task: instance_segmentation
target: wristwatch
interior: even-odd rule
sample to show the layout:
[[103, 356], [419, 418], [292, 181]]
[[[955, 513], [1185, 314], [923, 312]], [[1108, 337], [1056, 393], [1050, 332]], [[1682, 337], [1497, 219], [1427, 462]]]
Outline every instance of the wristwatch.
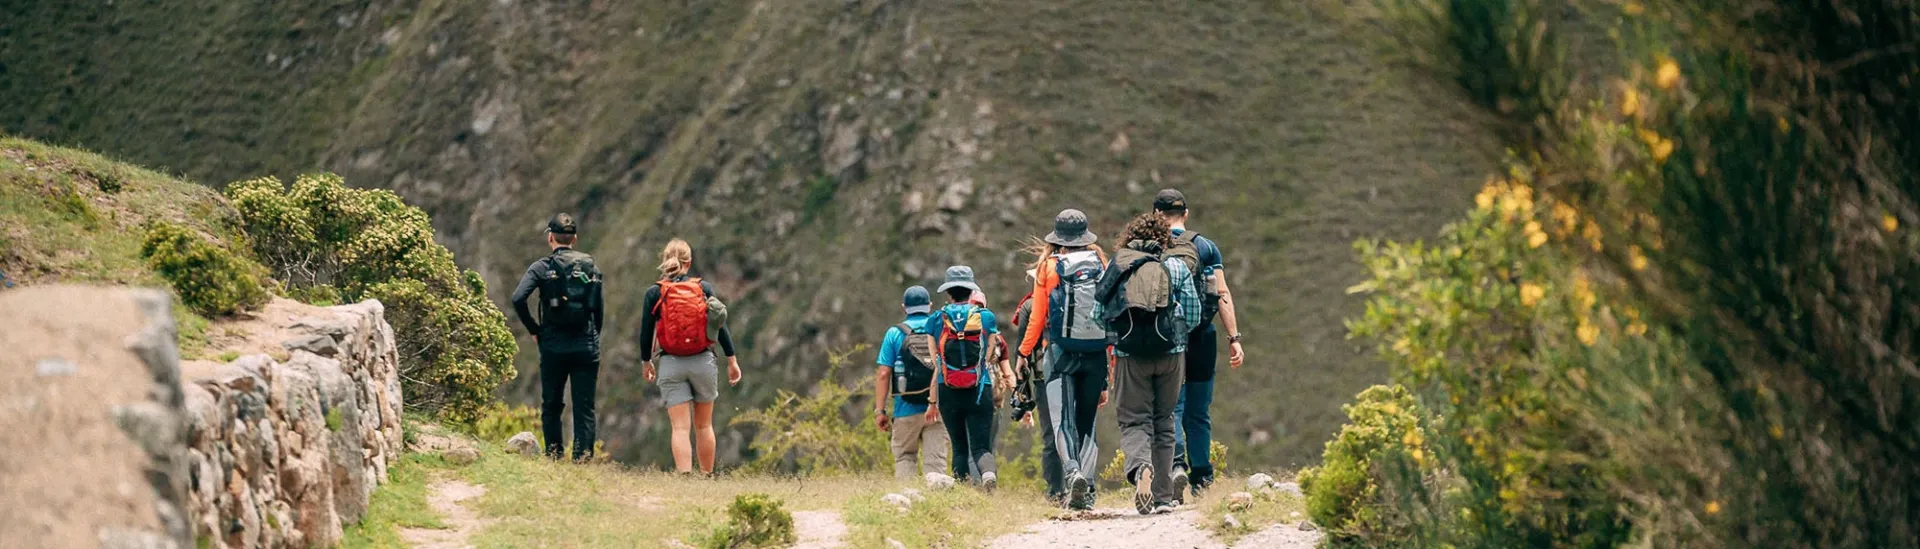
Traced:
[[1229, 343], [1236, 343], [1240, 342], [1241, 338], [1241, 334], [1235, 333], [1228, 336]]

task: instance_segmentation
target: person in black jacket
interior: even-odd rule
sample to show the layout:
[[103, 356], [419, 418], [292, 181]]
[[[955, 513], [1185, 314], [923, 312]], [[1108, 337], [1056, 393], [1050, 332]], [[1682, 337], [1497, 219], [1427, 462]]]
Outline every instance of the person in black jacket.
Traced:
[[[560, 213], [550, 219], [546, 233], [552, 254], [531, 264], [511, 294], [511, 299], [520, 322], [536, 339], [540, 355], [541, 423], [546, 455], [557, 460], [565, 450], [561, 420], [566, 404], [563, 399], [567, 383], [572, 383], [573, 421], [573, 460], [582, 461], [592, 458], [596, 439], [594, 402], [599, 361], [599, 335], [604, 326], [600, 274], [591, 256], [571, 248], [577, 238], [577, 227], [570, 214]], [[527, 300], [537, 288], [540, 293], [538, 322], [531, 313]]]

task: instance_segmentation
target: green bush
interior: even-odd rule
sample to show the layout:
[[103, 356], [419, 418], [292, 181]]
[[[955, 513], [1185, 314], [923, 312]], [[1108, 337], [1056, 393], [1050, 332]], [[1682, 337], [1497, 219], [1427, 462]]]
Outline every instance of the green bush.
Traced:
[[262, 285], [259, 265], [181, 226], [170, 223], [161, 222], [148, 226], [140, 253], [152, 269], [171, 284], [182, 303], [195, 312], [208, 316], [227, 315], [254, 309], [266, 303], [271, 296]]
[[839, 374], [847, 364], [848, 357], [863, 350], [863, 346], [845, 352], [830, 354], [827, 373], [809, 395], [803, 396], [781, 389], [772, 404], [759, 409], [744, 411], [732, 420], [732, 425], [750, 425], [756, 428], [752, 446], [758, 454], [746, 466], [746, 470], [764, 473], [865, 473], [891, 470], [892, 460], [886, 433], [873, 428], [870, 415], [862, 413], [871, 408], [856, 401], [869, 395], [864, 389], [871, 386], [860, 382], [846, 383], [839, 381]]
[[1350, 421], [1325, 447], [1322, 465], [1300, 471], [1298, 478], [1306, 497], [1307, 512], [1314, 522], [1328, 530], [1328, 545], [1339, 547], [1406, 546], [1413, 539], [1417, 519], [1404, 510], [1400, 496], [1422, 492], [1417, 485], [1405, 484], [1411, 479], [1417, 483], [1426, 479], [1432, 457], [1427, 447], [1423, 413], [1412, 395], [1403, 386], [1374, 386], [1360, 393], [1356, 402], [1343, 407]]
[[716, 528], [701, 540], [700, 546], [704, 549], [745, 549], [786, 547], [796, 543], [797, 537], [792, 516], [778, 499], [766, 494], [753, 493], [738, 495], [727, 509], [727, 523]]
[[388, 321], [394, 326], [409, 407], [433, 412], [456, 423], [474, 422], [496, 388], [516, 375], [511, 359], [518, 350], [500, 311], [486, 299], [484, 284], [476, 273], [457, 268], [449, 251], [434, 241], [428, 216], [389, 191], [348, 188], [337, 175], [303, 175], [286, 188], [274, 177], [232, 183], [225, 192], [240, 215], [255, 252], [288, 287], [288, 294], [320, 302], [378, 299], [386, 306]]
[[488, 404], [477, 412], [477, 419], [469, 424], [456, 424], [457, 429], [480, 440], [497, 443], [502, 443], [520, 432], [540, 433], [540, 412], [537, 408], [521, 405], [510, 405], [496, 401]]

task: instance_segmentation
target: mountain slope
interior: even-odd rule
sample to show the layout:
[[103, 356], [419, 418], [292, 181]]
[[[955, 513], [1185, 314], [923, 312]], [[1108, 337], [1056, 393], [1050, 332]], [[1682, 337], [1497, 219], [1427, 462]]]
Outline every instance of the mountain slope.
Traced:
[[895, 315], [900, 287], [935, 281], [947, 263], [975, 265], [996, 305], [1008, 308], [1022, 292], [1017, 239], [1044, 233], [1061, 207], [1085, 208], [1107, 238], [1161, 186], [1183, 188], [1195, 205], [1195, 226], [1225, 249], [1251, 357], [1248, 369], [1224, 376], [1215, 415], [1220, 437], [1248, 461], [1286, 463], [1306, 461], [1339, 421], [1338, 403], [1384, 374], [1346, 341], [1341, 321], [1358, 307], [1342, 290], [1358, 278], [1349, 243], [1358, 237], [1426, 235], [1457, 210], [1492, 163], [1491, 140], [1459, 100], [1367, 54], [1365, 40], [1317, 4], [1243, 0], [1218, 2], [814, 0], [754, 3], [683, 0], [637, 3], [303, 1], [271, 6], [196, 0], [161, 4], [31, 3], [0, 8], [0, 129], [97, 147], [214, 183], [267, 172], [337, 170], [355, 184], [392, 188], [433, 214], [441, 239], [501, 297], [526, 263], [542, 253], [538, 224], [555, 210], [575, 211], [585, 227], [584, 245], [611, 275], [613, 334], [603, 381], [604, 433], [626, 459], [661, 460], [666, 445], [646, 443], [664, 422], [632, 365], [636, 310], [660, 245], [673, 235], [695, 243], [697, 268], [731, 300], [750, 378], [730, 404], [750, 407], [781, 387], [801, 388], [825, 371], [823, 350], [872, 342]]

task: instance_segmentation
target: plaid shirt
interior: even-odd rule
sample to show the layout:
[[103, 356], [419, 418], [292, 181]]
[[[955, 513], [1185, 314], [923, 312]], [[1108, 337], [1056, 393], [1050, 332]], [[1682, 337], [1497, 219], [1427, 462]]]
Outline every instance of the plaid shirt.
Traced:
[[[1163, 261], [1171, 279], [1171, 297], [1177, 313], [1184, 326], [1190, 328], [1198, 324], [1201, 311], [1200, 295], [1193, 281], [1193, 269], [1182, 260]], [[1101, 303], [1095, 302], [1093, 314], [1096, 319], [1105, 317], [1104, 308]], [[1186, 344], [1174, 348], [1170, 353], [1177, 354], [1186, 352]], [[1115, 349], [1114, 354], [1118, 356], [1129, 356]]]

